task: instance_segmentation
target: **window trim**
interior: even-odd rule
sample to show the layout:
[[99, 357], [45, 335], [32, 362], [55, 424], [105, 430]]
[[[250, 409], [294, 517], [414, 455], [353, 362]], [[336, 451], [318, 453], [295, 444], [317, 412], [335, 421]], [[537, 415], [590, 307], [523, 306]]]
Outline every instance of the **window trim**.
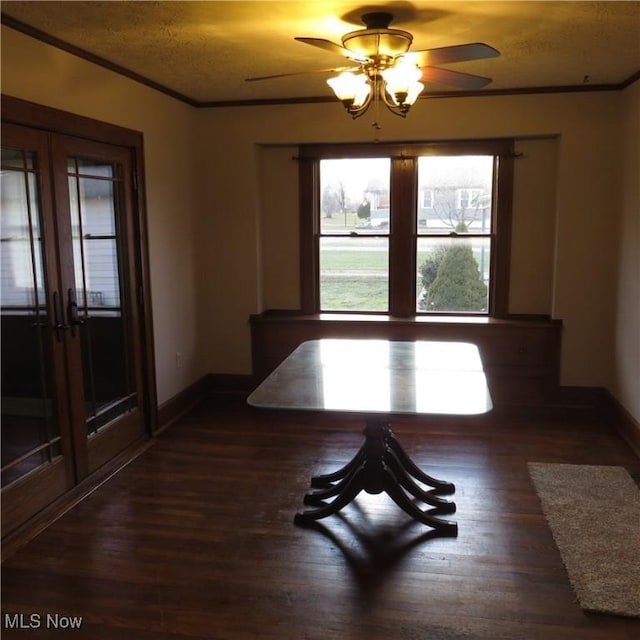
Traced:
[[[305, 314], [320, 313], [319, 256], [320, 159], [389, 157], [391, 161], [391, 209], [393, 221], [391, 226], [389, 256], [389, 312], [364, 312], [349, 310], [334, 313], [379, 315], [394, 317], [410, 317], [418, 315], [415, 308], [416, 273], [415, 252], [417, 225], [415, 206], [417, 199], [417, 157], [427, 155], [493, 155], [495, 159], [494, 186], [495, 199], [492, 217], [493, 247], [489, 291], [489, 311], [482, 316], [497, 318], [508, 318], [513, 187], [513, 161], [515, 156], [513, 139], [495, 139], [405, 143], [322, 144], [300, 145], [299, 150], [300, 281], [301, 312]], [[442, 315], [467, 317], [475, 314], [429, 313], [423, 315], [430, 316]]]

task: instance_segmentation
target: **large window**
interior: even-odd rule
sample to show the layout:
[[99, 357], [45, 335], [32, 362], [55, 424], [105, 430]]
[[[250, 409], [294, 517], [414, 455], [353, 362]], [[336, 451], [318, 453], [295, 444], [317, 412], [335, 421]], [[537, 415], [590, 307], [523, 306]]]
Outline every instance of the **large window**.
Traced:
[[384, 313], [400, 317], [428, 314], [504, 316], [507, 311], [512, 161], [511, 143], [490, 141], [458, 143], [347, 145], [308, 146], [301, 148], [302, 299], [304, 312]]

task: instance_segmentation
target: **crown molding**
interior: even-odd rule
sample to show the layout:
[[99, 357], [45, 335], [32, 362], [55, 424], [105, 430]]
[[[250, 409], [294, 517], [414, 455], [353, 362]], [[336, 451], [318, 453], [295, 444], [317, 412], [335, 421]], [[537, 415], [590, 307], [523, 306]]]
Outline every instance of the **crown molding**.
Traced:
[[[33, 27], [1, 12], [0, 19], [2, 24], [35, 39], [114, 72], [198, 109], [209, 108], [245, 107], [300, 104], [336, 103], [335, 96], [236, 100], [214, 101], [199, 101], [183, 94], [133, 71]], [[419, 99], [484, 97], [514, 95], [616, 91], [621, 91], [640, 79], [640, 69], [620, 83], [525, 87], [506, 89], [485, 89], [477, 91], [434, 91], [420, 97]]]

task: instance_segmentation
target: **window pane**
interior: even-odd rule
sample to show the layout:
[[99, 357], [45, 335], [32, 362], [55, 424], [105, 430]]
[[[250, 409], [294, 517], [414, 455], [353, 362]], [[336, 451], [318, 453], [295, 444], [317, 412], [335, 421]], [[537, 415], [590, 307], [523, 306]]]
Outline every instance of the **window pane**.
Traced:
[[112, 179], [116, 177], [114, 174], [114, 169], [112, 165], [96, 161], [79, 158], [68, 158], [67, 165], [69, 175], [77, 175], [97, 177]]
[[389, 292], [388, 261], [389, 253], [388, 237], [367, 238], [359, 237], [325, 237], [320, 239], [320, 303], [322, 311], [344, 310], [359, 311], [387, 311]]
[[20, 169], [33, 170], [35, 165], [35, 156], [34, 152], [26, 151], [9, 147], [2, 147], [1, 158], [2, 167]]
[[132, 372], [131, 346], [128, 337], [126, 311], [120, 307], [127, 304], [127, 297], [120, 294], [124, 282], [120, 270], [125, 245], [124, 228], [118, 222], [125, 214], [120, 210], [122, 185], [119, 181], [93, 177], [80, 177], [79, 172], [105, 177], [116, 175], [119, 170], [118, 165], [104, 164], [78, 158], [69, 158], [68, 167], [77, 168], [79, 173], [72, 172], [68, 175], [74, 266], [76, 278], [77, 323], [81, 347], [87, 433], [95, 433], [120, 416], [134, 409], [137, 405], [135, 382]]
[[322, 235], [356, 232], [388, 233], [389, 228], [390, 174], [390, 158], [365, 158], [363, 159], [343, 159], [321, 160], [320, 165], [320, 227]]
[[493, 156], [427, 156], [418, 158], [418, 170], [419, 176], [417, 214], [418, 232], [422, 234], [479, 233], [489, 233], [491, 229], [491, 212], [493, 173]]
[[3, 487], [21, 478], [60, 455], [60, 433], [55, 404], [52, 347], [50, 337], [51, 323], [45, 295], [44, 248], [42, 239], [37, 176], [32, 170], [37, 165], [35, 153], [3, 147], [0, 192], [1, 279], [0, 296], [2, 303], [2, 412], [1, 483]]
[[115, 235], [116, 230], [115, 223], [116, 218], [114, 185], [111, 181], [81, 178], [69, 176], [69, 187], [74, 253], [74, 261], [77, 289], [86, 293], [86, 305], [83, 297], [80, 302], [81, 306], [98, 306], [120, 307], [120, 297], [117, 249]]
[[490, 261], [490, 238], [418, 238], [417, 243], [417, 297], [417, 312], [488, 313], [488, 292]]
[[1, 262], [2, 266], [1, 289], [2, 307], [38, 307], [44, 304], [42, 248], [36, 179], [35, 174], [3, 169], [1, 177], [1, 200], [0, 235], [2, 239]]

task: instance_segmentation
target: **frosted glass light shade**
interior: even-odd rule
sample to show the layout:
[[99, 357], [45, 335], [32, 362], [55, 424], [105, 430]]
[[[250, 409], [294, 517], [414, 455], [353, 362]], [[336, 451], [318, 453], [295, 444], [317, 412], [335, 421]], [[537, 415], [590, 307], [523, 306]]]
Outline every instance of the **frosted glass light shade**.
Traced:
[[424, 88], [423, 84], [419, 82], [422, 75], [421, 71], [416, 65], [405, 62], [400, 62], [394, 66], [384, 70], [381, 74], [386, 84], [386, 89], [395, 104], [399, 104], [398, 96], [401, 95], [404, 97], [403, 103], [410, 105], [414, 103], [418, 96]]
[[345, 71], [334, 77], [327, 80], [327, 83], [331, 88], [339, 100], [351, 102], [355, 107], [360, 106], [364, 103], [369, 95], [371, 88], [367, 78], [364, 74], [355, 74], [351, 72]]

